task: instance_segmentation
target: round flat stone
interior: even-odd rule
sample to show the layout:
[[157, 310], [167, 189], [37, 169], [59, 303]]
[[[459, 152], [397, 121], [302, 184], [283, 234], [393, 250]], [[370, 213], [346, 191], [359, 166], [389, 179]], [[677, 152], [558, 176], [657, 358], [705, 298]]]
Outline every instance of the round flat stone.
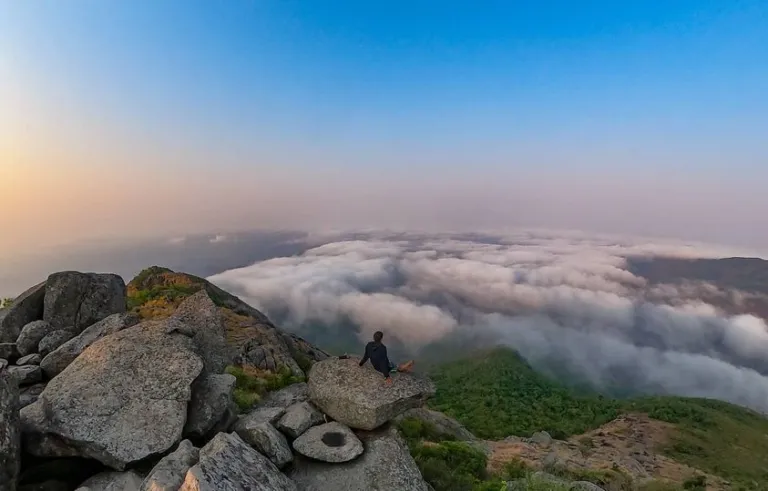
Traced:
[[293, 443], [294, 450], [303, 456], [330, 463], [339, 463], [351, 461], [362, 454], [364, 450], [362, 443], [349, 427], [337, 422], [333, 422], [312, 427], [296, 439]]

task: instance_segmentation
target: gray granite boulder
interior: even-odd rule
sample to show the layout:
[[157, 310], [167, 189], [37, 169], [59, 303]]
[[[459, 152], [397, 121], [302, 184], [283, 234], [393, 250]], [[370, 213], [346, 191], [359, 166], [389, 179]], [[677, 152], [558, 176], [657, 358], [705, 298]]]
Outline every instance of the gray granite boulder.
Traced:
[[295, 459], [289, 475], [296, 483], [299, 491], [359, 490], [431, 491], [431, 487], [424, 480], [405, 443], [394, 428], [389, 427], [375, 432], [365, 433], [360, 435], [366, 451], [358, 458], [349, 462], [332, 464], [298, 457]]
[[140, 319], [133, 313], [119, 313], [111, 315], [100, 321], [88, 327], [75, 337], [67, 341], [45, 356], [40, 365], [47, 377], [52, 378], [60, 373], [88, 347], [99, 339], [137, 324]]
[[316, 406], [333, 419], [356, 429], [372, 430], [391, 420], [409, 409], [422, 406], [426, 399], [435, 393], [434, 384], [428, 379], [404, 373], [393, 374], [393, 384], [385, 387], [382, 375], [369, 366], [359, 367], [359, 360], [352, 358], [346, 359], [330, 358], [323, 361], [315, 363], [310, 371], [308, 384], [310, 393], [310, 399]]
[[175, 451], [161, 459], [150, 472], [141, 485], [140, 491], [177, 491], [183, 483], [186, 475], [189, 469], [199, 461], [199, 450], [188, 440], [183, 440]]
[[306, 431], [293, 442], [293, 448], [301, 455], [317, 460], [330, 463], [341, 463], [350, 461], [361, 455], [364, 451], [363, 444], [347, 426], [337, 422], [333, 422], [313, 427]]
[[48, 334], [56, 330], [55, 328], [45, 321], [40, 320], [28, 323], [23, 327], [19, 336], [16, 341], [19, 352], [22, 356], [37, 352], [40, 341]]
[[94, 343], [63, 371], [51, 381], [35, 403], [21, 410], [26, 450], [35, 456], [80, 456], [95, 459], [117, 470], [123, 470], [128, 464], [166, 452], [180, 441], [186, 419], [192, 384], [202, 370], [203, 362], [196, 354], [193, 340], [179, 332], [168, 321], [151, 321], [123, 330]]
[[80, 485], [76, 491], [139, 491], [142, 481], [142, 477], [132, 471], [126, 472], [104, 472], [92, 477]]
[[0, 491], [15, 491], [17, 479], [20, 468], [21, 454], [21, 430], [19, 418], [18, 405], [19, 394], [16, 382], [6, 373], [0, 370]]
[[273, 425], [265, 421], [259, 423], [241, 426], [235, 432], [249, 445], [270, 459], [277, 467], [281, 468], [293, 461], [293, 455], [291, 449], [284, 435], [277, 430]]
[[16, 381], [19, 386], [33, 384], [42, 381], [42, 371], [39, 366], [31, 365], [26, 365], [24, 366], [11, 366], [7, 367], [6, 372]]
[[43, 320], [48, 321], [55, 329], [71, 329], [77, 334], [87, 327], [115, 313], [121, 313], [126, 311], [126, 287], [122, 278], [114, 274], [83, 273], [70, 271], [51, 274], [46, 283], [43, 316]]
[[0, 343], [4, 342], [15, 343], [20, 333], [22, 328], [29, 323], [43, 318], [44, 306], [44, 298], [47, 284], [43, 282], [31, 288], [15, 298], [11, 306], [3, 310], [0, 314]]
[[37, 400], [44, 390], [46, 386], [44, 383], [40, 383], [20, 388], [19, 405], [19, 409], [23, 408], [34, 403]]
[[200, 451], [199, 463], [189, 470], [179, 491], [296, 491], [296, 485], [277, 468], [271, 461], [249, 446], [237, 434], [219, 433]]
[[39, 343], [37, 351], [44, 357], [55, 350], [76, 336], [76, 333], [70, 329], [58, 329], [47, 334]]
[[234, 427], [235, 431], [239, 433], [240, 429], [245, 429], [251, 426], [266, 422], [276, 426], [278, 422], [285, 412], [285, 408], [275, 407], [257, 407], [247, 414], [239, 417]]
[[308, 402], [300, 402], [289, 407], [277, 423], [277, 428], [291, 438], [296, 438], [312, 426], [320, 424], [324, 422], [324, 416], [314, 407]]
[[192, 384], [192, 398], [188, 410], [188, 418], [184, 428], [184, 434], [192, 438], [201, 438], [214, 428], [217, 422], [221, 421], [232, 404], [232, 393], [237, 379], [231, 374], [203, 374]]
[[31, 365], [39, 365], [42, 359], [39, 353], [34, 353], [22, 357], [18, 359], [16, 363], [18, 366]]

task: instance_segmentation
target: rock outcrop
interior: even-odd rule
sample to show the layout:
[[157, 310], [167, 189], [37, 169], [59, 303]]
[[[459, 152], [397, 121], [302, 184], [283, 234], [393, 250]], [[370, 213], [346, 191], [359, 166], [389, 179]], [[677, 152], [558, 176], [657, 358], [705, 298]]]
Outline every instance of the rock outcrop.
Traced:
[[184, 482], [179, 491], [296, 491], [296, 485], [283, 474], [279, 470], [271, 461], [249, 446], [236, 434], [219, 433], [201, 450], [199, 463], [192, 467], [187, 473]]
[[226, 343], [226, 333], [217, 308], [206, 292], [202, 290], [183, 301], [171, 318], [180, 322], [187, 328], [195, 343], [198, 354], [203, 360], [205, 365], [204, 369], [205, 373], [222, 373], [230, 361], [229, 349]]
[[111, 315], [87, 328], [77, 336], [69, 340], [45, 356], [40, 364], [47, 377], [52, 378], [61, 372], [70, 364], [87, 348], [99, 339], [137, 324], [139, 320], [136, 315], [128, 313], [120, 313]]
[[56, 329], [67, 329], [79, 333], [87, 327], [115, 313], [121, 313], [126, 311], [126, 285], [119, 275], [72, 272], [61, 272], [50, 275], [46, 283], [44, 302], [43, 319], [48, 322]]
[[119, 332], [95, 342], [65, 370], [51, 381], [35, 403], [24, 408], [21, 413], [29, 452], [39, 456], [77, 455], [96, 459], [117, 470], [123, 470], [127, 464], [141, 460], [149, 456], [163, 453], [180, 441], [187, 414], [187, 406], [191, 396], [191, 384], [203, 369], [203, 362], [197, 355], [191, 338], [171, 330], [168, 322], [147, 322]]
[[304, 459], [296, 459], [289, 475], [294, 480], [301, 491], [351, 490], [370, 490], [374, 489], [406, 491], [431, 491], [430, 487], [424, 480], [405, 443], [393, 427], [375, 432], [360, 435], [366, 451], [358, 458], [350, 462], [339, 464], [332, 464]]
[[361, 455], [364, 451], [363, 444], [349, 428], [336, 421], [311, 428], [301, 435], [293, 443], [293, 448], [301, 455], [317, 460], [330, 463], [341, 463], [350, 461]]
[[18, 337], [23, 327], [29, 323], [43, 318], [44, 304], [44, 300], [46, 289], [46, 283], [44, 282], [32, 287], [14, 299], [12, 305], [3, 311], [0, 315], [0, 343], [5, 342], [14, 343]]
[[183, 440], [176, 450], [159, 461], [150, 472], [141, 485], [140, 491], [177, 491], [181, 486], [189, 469], [199, 461], [199, 450], [188, 440]]
[[393, 374], [393, 386], [384, 387], [382, 375], [368, 366], [360, 367], [356, 358], [344, 359], [331, 358], [314, 364], [310, 371], [308, 383], [311, 401], [325, 413], [335, 420], [355, 429], [372, 430], [382, 425], [409, 409], [421, 406], [427, 398], [434, 395], [435, 389], [431, 381], [408, 374]]
[[21, 453], [21, 436], [18, 407], [19, 394], [16, 382], [4, 371], [0, 369], [0, 491], [14, 491], [20, 467]]
[[303, 402], [309, 400], [309, 388], [307, 383], [298, 383], [289, 386], [278, 391], [270, 393], [265, 399], [258, 404], [257, 408], [280, 408], [284, 410], [297, 403]]

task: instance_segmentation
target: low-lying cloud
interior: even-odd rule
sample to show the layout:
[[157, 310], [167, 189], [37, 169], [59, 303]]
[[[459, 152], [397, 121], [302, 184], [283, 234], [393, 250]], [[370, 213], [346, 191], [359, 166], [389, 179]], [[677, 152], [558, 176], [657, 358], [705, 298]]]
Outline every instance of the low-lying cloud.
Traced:
[[261, 309], [286, 328], [306, 334], [323, 325], [323, 333], [345, 329], [362, 343], [377, 329], [418, 357], [435, 342], [470, 333], [512, 346], [537, 368], [554, 373], [566, 373], [598, 388], [630, 392], [655, 393], [718, 398], [768, 412], [768, 327], [763, 319], [748, 314], [728, 315], [711, 299], [723, 297], [733, 302], [750, 293], [726, 290], [717, 285], [699, 282], [651, 283], [632, 272], [631, 260], [658, 256], [700, 258], [736, 255], [731, 251], [687, 244], [608, 237], [592, 237], [577, 233], [525, 232], [502, 234], [420, 234], [368, 232], [334, 237], [318, 237], [316, 246], [296, 256], [271, 259], [213, 276], [211, 280]]

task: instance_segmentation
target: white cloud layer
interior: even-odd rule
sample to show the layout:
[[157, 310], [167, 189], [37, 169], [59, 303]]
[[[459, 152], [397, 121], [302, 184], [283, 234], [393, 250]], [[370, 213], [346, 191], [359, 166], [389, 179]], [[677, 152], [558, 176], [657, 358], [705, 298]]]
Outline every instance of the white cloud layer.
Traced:
[[768, 327], [763, 319], [749, 315], [728, 316], [706, 300], [718, 295], [738, 300], [740, 292], [724, 292], [716, 286], [702, 283], [652, 285], [629, 270], [628, 258], [660, 255], [687, 258], [732, 256], [739, 252], [688, 244], [545, 231], [486, 234], [416, 234], [372, 232], [315, 238], [317, 246], [298, 256], [272, 259], [213, 276], [211, 280], [243, 297], [291, 330], [315, 323], [358, 326], [361, 340], [368, 340], [372, 332], [380, 329], [415, 350], [458, 332], [484, 332], [513, 347], [538, 368], [565, 370], [599, 387], [627, 386], [645, 392], [714, 397], [768, 412]]

